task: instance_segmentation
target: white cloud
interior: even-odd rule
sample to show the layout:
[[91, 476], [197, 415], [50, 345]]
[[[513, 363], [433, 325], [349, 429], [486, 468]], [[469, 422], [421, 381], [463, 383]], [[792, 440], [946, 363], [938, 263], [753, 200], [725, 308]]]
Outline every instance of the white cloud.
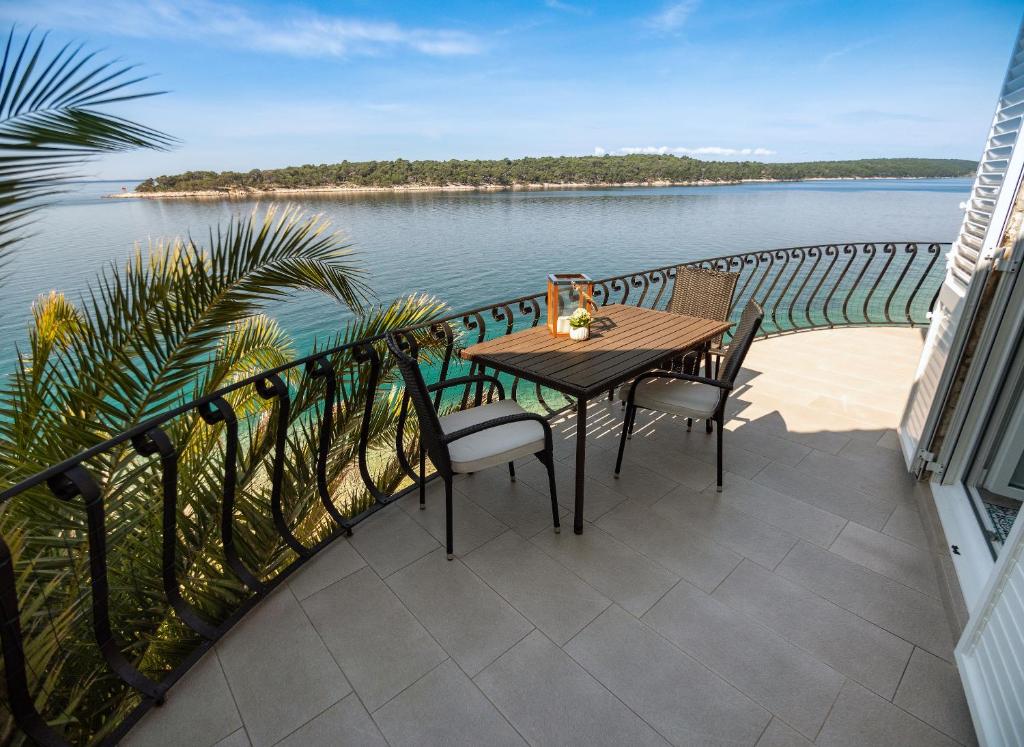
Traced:
[[665, 6], [657, 13], [645, 19], [645, 25], [656, 30], [664, 32], [672, 32], [682, 28], [699, 4], [699, 0], [684, 0], [672, 3]]
[[573, 14], [590, 16], [591, 9], [559, 0], [545, 0], [544, 5], [550, 9]]
[[873, 37], [857, 41], [832, 51], [823, 56], [818, 65], [825, 66], [837, 59], [843, 57], [873, 44], [879, 39]]
[[[655, 146], [645, 146], [643, 147], [623, 147], [611, 152], [622, 155], [639, 154], [677, 155], [698, 156], [739, 157], [765, 157], [775, 155], [776, 151], [761, 147], [749, 148], [731, 148], [716, 146], [705, 146], [693, 148], [685, 147]], [[595, 148], [595, 155], [602, 155], [606, 152], [604, 148]]]
[[601, 156], [606, 155], [607, 151], [602, 147], [595, 147], [594, 150], [594, 155], [597, 156]]
[[203, 40], [234, 47], [273, 52], [302, 57], [338, 57], [356, 54], [379, 54], [389, 49], [406, 49], [433, 56], [467, 55], [480, 52], [483, 46], [474, 35], [459, 30], [407, 28], [388, 21], [369, 21], [293, 10], [279, 17], [259, 17], [243, 6], [204, 0], [155, 0], [146, 4], [130, 0], [117, 0], [102, 4], [39, 0], [35, 3], [0, 6], [0, 18], [9, 21], [80, 30], [94, 30], [140, 38]]

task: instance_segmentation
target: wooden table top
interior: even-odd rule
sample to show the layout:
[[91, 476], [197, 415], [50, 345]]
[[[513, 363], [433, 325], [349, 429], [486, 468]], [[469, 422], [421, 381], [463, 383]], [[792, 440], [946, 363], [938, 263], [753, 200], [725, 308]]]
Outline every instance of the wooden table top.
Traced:
[[460, 355], [484, 366], [540, 383], [567, 394], [589, 398], [656, 366], [666, 358], [709, 341], [731, 328], [731, 323], [618, 304], [600, 307], [595, 314], [589, 340], [576, 342], [567, 337], [553, 337], [545, 326], [534, 327], [467, 347]]

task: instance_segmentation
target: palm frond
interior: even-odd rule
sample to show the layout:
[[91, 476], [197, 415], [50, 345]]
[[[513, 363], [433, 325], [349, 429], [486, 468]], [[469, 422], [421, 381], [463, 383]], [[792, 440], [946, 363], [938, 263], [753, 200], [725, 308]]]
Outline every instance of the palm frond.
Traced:
[[81, 45], [66, 44], [53, 53], [47, 48], [48, 34], [31, 31], [19, 38], [13, 26], [8, 33], [0, 61], [0, 278], [33, 213], [62, 188], [60, 184], [75, 175], [75, 169], [94, 155], [143, 148], [165, 150], [178, 142], [169, 135], [104, 111], [106, 106], [158, 94], [162, 91], [141, 91], [136, 87], [148, 77], [135, 75], [135, 66], [96, 61], [96, 53], [86, 53]]

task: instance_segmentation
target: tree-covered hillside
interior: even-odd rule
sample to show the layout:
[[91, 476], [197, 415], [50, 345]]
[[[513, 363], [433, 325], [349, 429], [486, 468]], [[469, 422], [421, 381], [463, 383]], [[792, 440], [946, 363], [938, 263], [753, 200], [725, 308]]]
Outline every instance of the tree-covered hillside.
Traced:
[[796, 180], [813, 178], [948, 177], [972, 175], [978, 164], [968, 160], [908, 158], [792, 163], [765, 163], [750, 161], [707, 161], [668, 155], [576, 156], [488, 160], [407, 161], [403, 159], [299, 166], [268, 170], [254, 169], [246, 173], [198, 171], [147, 179], [136, 188], [138, 192], [263, 190], [347, 186], [361, 187], [454, 186], [507, 187], [532, 184], [613, 184], [658, 182], [733, 181], [756, 179]]

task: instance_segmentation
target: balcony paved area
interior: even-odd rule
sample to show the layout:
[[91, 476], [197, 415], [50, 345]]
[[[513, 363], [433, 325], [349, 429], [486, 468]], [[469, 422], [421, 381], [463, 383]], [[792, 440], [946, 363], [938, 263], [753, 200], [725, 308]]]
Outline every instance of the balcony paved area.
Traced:
[[[602, 401], [591, 410], [585, 534], [552, 533], [541, 465], [522, 462], [517, 484], [500, 468], [461, 479], [455, 499], [456, 561], [446, 562], [443, 550], [443, 501], [434, 487], [421, 513], [413, 496], [358, 527], [352, 540], [336, 542], [239, 624], [131, 734], [128, 743], [143, 745], [537, 744], [822, 745], [972, 745], [973, 733], [952, 658], [952, 640], [918, 506], [920, 491], [903, 469], [893, 430], [920, 351], [921, 333], [911, 330], [855, 329], [801, 334], [755, 343], [727, 426], [725, 491], [714, 493], [714, 438], [667, 417], [640, 419], [620, 481], [611, 479], [620, 408]], [[560, 501], [571, 506], [573, 435], [570, 420], [558, 429]]]

